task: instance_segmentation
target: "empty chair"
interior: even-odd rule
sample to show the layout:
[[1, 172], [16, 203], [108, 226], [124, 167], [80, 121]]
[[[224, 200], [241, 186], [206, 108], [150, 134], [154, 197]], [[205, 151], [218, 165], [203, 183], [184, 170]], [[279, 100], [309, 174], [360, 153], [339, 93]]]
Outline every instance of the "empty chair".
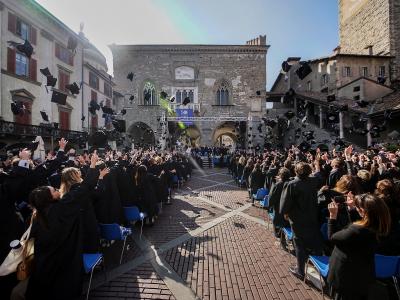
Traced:
[[311, 262], [319, 273], [319, 278], [321, 286], [321, 291], [322, 299], [324, 299], [323, 282], [322, 278], [327, 278], [327, 277], [329, 270], [329, 257], [327, 256], [309, 256], [308, 261], [307, 259], [305, 274], [304, 278], [304, 282], [305, 282], [307, 277], [308, 263]]
[[376, 254], [375, 257], [375, 270], [376, 278], [381, 279], [383, 279], [392, 278], [395, 286], [398, 297], [400, 300], [400, 291], [397, 279], [397, 276], [399, 276], [400, 270], [399, 271], [400, 265], [400, 256], [387, 256]]
[[83, 256], [83, 261], [84, 269], [86, 274], [90, 273], [90, 277], [87, 291], [86, 295], [86, 299], [88, 299], [90, 290], [93, 273], [94, 272], [94, 268], [101, 263], [103, 259], [103, 255], [99, 253], [87, 254], [84, 253]]
[[119, 225], [115, 223], [112, 224], [100, 224], [99, 223], [101, 239], [102, 238], [109, 241], [116, 240], [121, 240], [123, 241], [123, 245], [120, 258], [120, 265], [122, 262], [123, 254], [125, 249], [126, 241], [128, 235], [132, 234], [132, 230], [128, 228]]
[[261, 188], [257, 190], [257, 193], [252, 195], [253, 200], [256, 201], [262, 201], [267, 194], [268, 194], [268, 190], [264, 188]]
[[144, 220], [147, 216], [147, 213], [145, 212], [140, 212], [138, 207], [134, 206], [130, 206], [132, 207], [124, 207], [124, 214], [127, 221], [132, 222], [137, 221], [141, 221], [141, 225], [140, 238], [142, 237], [142, 232], [144, 221]]

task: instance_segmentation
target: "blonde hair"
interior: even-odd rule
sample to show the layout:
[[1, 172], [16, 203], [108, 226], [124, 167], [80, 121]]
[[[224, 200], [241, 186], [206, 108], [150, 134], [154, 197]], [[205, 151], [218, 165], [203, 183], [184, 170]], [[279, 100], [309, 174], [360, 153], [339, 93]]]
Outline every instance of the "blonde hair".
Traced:
[[246, 161], [246, 158], [243, 156], [242, 155], [239, 159], [238, 163], [242, 165], [245, 165]]
[[357, 177], [358, 177], [363, 180], [365, 181], [369, 181], [371, 177], [370, 172], [366, 170], [359, 170], [357, 173]]
[[60, 191], [61, 197], [70, 191], [71, 186], [78, 183], [82, 182], [81, 174], [80, 170], [74, 167], [68, 167], [70, 168], [65, 168], [62, 172], [61, 176], [61, 180]]

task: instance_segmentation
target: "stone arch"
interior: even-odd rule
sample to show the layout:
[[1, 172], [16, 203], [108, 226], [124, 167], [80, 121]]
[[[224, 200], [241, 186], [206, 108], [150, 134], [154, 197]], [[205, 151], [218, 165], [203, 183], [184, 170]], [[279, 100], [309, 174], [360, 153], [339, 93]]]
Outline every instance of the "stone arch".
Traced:
[[135, 122], [129, 127], [128, 132], [128, 136], [132, 139], [132, 143], [137, 147], [143, 147], [145, 148], [150, 147], [155, 145], [156, 141], [155, 135], [153, 130], [150, 126], [143, 122]]
[[227, 136], [232, 139], [233, 143], [236, 144], [238, 140], [239, 131], [237, 127], [234, 122], [226, 122], [219, 124], [214, 130], [212, 134], [212, 145], [216, 145], [220, 143], [223, 136]]

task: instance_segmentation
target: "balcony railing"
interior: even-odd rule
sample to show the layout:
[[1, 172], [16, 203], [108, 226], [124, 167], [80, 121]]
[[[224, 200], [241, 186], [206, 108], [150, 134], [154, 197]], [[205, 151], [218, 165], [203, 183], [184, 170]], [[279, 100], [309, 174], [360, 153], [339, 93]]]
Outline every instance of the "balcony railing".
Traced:
[[200, 104], [198, 103], [190, 103], [186, 105], [179, 104], [175, 103], [171, 103], [170, 105], [171, 109], [175, 110], [178, 109], [192, 109], [194, 111], [200, 112]]
[[35, 136], [50, 137], [59, 138], [63, 137], [69, 140], [74, 140], [78, 139], [82, 137], [87, 139], [87, 133], [79, 131], [65, 130], [57, 129], [50, 126], [42, 125], [43, 126], [31, 125], [19, 124], [14, 122], [0, 121], [0, 134], [4, 135], [5, 134], [11, 135], [26, 136]]

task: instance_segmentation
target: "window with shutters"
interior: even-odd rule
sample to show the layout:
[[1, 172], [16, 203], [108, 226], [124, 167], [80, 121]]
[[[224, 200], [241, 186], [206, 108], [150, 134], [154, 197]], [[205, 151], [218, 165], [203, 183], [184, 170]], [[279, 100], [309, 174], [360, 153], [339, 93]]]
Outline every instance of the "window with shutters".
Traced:
[[378, 76], [383, 77], [385, 77], [386, 73], [386, 71], [385, 73], [386, 69], [385, 66], [381, 66], [380, 65], [379, 70]]
[[29, 77], [29, 59], [24, 54], [20, 53], [17, 52], [15, 56], [15, 74], [17, 75]]
[[61, 110], [59, 112], [59, 125], [61, 130], [70, 130], [70, 112]]
[[8, 30], [23, 39], [26, 40], [30, 41], [31, 44], [36, 45], [37, 41], [37, 33], [36, 28], [35, 28], [28, 23], [23, 20], [10, 12], [9, 11], [8, 18]]
[[366, 77], [370, 76], [369, 75], [368, 71], [368, 67], [362, 67], [362, 71], [361, 76]]
[[59, 90], [63, 91], [64, 92], [68, 92], [67, 88], [66, 90], [66, 85], [70, 84], [70, 74], [67, 72], [63, 70], [59, 69], [58, 77], [58, 81], [59, 85], [58, 86]]
[[70, 65], [73, 66], [73, 55], [71, 51], [58, 43], [55, 43], [55, 56], [60, 60], [65, 63]]
[[89, 86], [95, 89], [99, 90], [99, 78], [95, 73], [91, 72], [89, 72]]
[[112, 97], [112, 90], [111, 85], [106, 82], [104, 82], [104, 94], [109, 97]]
[[349, 77], [353, 76], [351, 74], [351, 67], [347, 66], [345, 68], [344, 66], [343, 72], [343, 76], [345, 77]]

